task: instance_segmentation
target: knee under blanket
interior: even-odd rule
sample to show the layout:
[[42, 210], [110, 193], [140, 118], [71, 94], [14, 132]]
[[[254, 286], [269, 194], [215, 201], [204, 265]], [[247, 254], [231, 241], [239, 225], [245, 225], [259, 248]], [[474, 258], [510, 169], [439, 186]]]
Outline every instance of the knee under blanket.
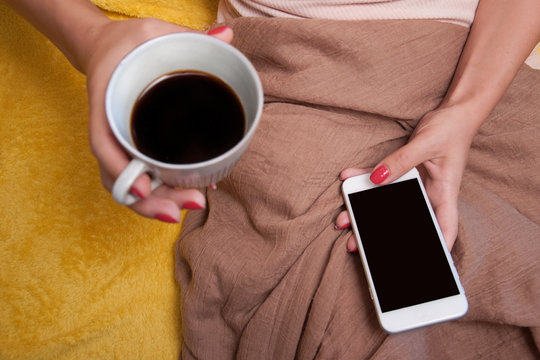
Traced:
[[232, 23], [236, 33], [236, 45], [251, 58], [261, 75], [267, 97], [263, 118], [252, 144], [229, 178], [219, 184], [218, 191], [208, 191], [208, 211], [188, 213], [176, 252], [176, 274], [180, 284], [184, 340], [182, 350], [184, 358], [217, 359], [313, 359], [477, 359], [538, 358], [540, 341], [540, 228], [539, 110], [540, 73], [524, 66], [502, 100], [474, 139], [459, 199], [459, 236], [452, 253], [470, 303], [469, 313], [460, 320], [396, 335], [386, 335], [378, 326], [358, 255], [347, 254], [344, 245], [349, 232], [335, 230], [333, 223], [343, 204], [338, 173], [347, 166], [369, 167], [406, 142], [421, 115], [436, 107], [446, 92], [468, 31], [460, 26], [428, 21], [344, 22], [315, 20], [241, 19]]

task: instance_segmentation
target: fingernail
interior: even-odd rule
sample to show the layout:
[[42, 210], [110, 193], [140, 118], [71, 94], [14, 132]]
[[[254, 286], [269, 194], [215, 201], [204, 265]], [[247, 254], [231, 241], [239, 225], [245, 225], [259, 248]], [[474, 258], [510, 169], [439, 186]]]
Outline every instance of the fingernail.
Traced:
[[335, 224], [335, 229], [338, 230], [342, 230], [349, 227], [350, 225], [350, 223], [347, 223], [340, 226], [336, 225]]
[[167, 214], [158, 214], [154, 217], [158, 220], [169, 223], [178, 223], [178, 220], [177, 220], [171, 216]]
[[216, 184], [210, 184], [209, 186], [212, 190], [216, 190], [217, 188]]
[[183, 209], [192, 210], [198, 210], [203, 209], [203, 206], [193, 201], [187, 201], [189, 202], [185, 202], [182, 206]]
[[370, 177], [370, 180], [375, 184], [379, 184], [383, 182], [389, 175], [389, 170], [386, 166], [382, 165], [375, 170], [373, 172]]
[[358, 249], [352, 249], [352, 250], [348, 248], [347, 247], [347, 252], [350, 253], [354, 253], [358, 251]]
[[144, 199], [145, 198], [144, 194], [137, 189], [138, 188], [132, 187], [130, 189], [130, 193], [131, 193], [136, 196], [140, 198], [140, 199]]
[[219, 27], [212, 29], [207, 32], [208, 35], [215, 35], [220, 33], [226, 30], [230, 26], [222, 26], [220, 27]]

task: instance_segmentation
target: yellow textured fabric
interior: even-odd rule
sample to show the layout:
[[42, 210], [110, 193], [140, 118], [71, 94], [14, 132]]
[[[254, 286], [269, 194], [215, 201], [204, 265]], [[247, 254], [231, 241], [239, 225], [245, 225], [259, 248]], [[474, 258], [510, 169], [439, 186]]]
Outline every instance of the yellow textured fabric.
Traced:
[[[6, 5], [0, 1], [0, 359], [176, 359], [179, 353], [181, 332], [180, 327], [179, 290], [174, 279], [173, 248], [181, 227], [143, 218], [116, 204], [102, 187], [96, 162], [90, 151], [87, 133], [88, 111], [84, 76], [77, 72], [54, 46]], [[95, 1], [108, 10], [127, 15], [160, 17], [199, 29], [207, 28], [215, 15], [216, 1], [167, 1], [170, 7], [160, 8], [157, 1]]]
[[202, 30], [208, 29], [213, 23], [216, 17], [218, 2], [217, 0], [92, 0], [93, 3], [105, 10], [124, 15], [136, 17], [153, 17], [192, 28]]

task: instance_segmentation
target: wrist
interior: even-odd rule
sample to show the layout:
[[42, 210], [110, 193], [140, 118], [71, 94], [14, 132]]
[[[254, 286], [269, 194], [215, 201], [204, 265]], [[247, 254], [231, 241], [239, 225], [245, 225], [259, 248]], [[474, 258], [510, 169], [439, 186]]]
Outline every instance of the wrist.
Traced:
[[455, 101], [452, 99], [445, 99], [435, 111], [444, 114], [443, 116], [452, 123], [452, 127], [459, 136], [472, 142], [472, 139], [476, 134], [481, 126], [485, 121], [491, 111], [490, 109], [486, 109], [485, 105], [471, 99], [466, 99], [459, 101]]
[[61, 40], [57, 42], [57, 46], [64, 54], [73, 66], [82, 73], [86, 74], [91, 57], [102, 35], [103, 31], [107, 24], [114, 21], [110, 19], [97, 8], [92, 5], [93, 8], [75, 15], [73, 19], [73, 24], [62, 29]]
[[478, 121], [482, 121], [489, 115], [500, 99], [504, 91], [504, 87], [493, 84], [493, 78], [481, 71], [469, 63], [466, 69], [458, 68], [451, 84], [441, 104], [442, 107], [448, 107], [459, 108], [471, 113]]

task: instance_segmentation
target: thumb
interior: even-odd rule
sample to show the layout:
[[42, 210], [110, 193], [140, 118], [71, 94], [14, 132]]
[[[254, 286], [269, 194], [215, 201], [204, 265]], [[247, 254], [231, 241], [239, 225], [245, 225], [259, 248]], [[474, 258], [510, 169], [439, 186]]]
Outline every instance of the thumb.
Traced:
[[413, 140], [389, 155], [378, 164], [374, 168], [369, 179], [375, 184], [386, 184], [390, 183], [418, 165], [429, 159], [429, 147], [427, 148], [423, 146], [421, 141], [414, 141], [419, 138], [414, 138]]

